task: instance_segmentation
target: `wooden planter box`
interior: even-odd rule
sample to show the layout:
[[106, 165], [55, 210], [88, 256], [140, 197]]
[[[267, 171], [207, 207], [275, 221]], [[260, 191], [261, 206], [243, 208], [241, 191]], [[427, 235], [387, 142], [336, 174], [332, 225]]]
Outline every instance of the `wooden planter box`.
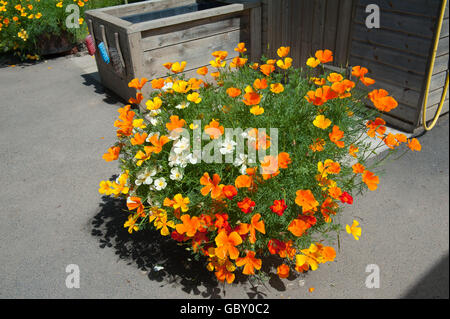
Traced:
[[[115, 62], [119, 61], [120, 67], [113, 63], [106, 64], [103, 60], [98, 49], [95, 55], [100, 77], [103, 85], [127, 101], [131, 97], [135, 95], [135, 90], [128, 87], [128, 82], [134, 78], [145, 77], [149, 79], [166, 76], [167, 71], [162, 65], [167, 62], [186, 61], [187, 65], [184, 73], [188, 76], [198, 76], [195, 72], [198, 68], [209, 64], [212, 59], [211, 52], [218, 50], [225, 50], [229, 52], [228, 61], [239, 54], [233, 50], [239, 42], [245, 42], [249, 49], [247, 53], [254, 60], [259, 59], [261, 52], [261, 10], [259, 1], [233, 1], [229, 0], [211, 1], [189, 0], [156, 0], [87, 11], [86, 16], [90, 33], [94, 38], [96, 45], [103, 41], [109, 52], [116, 57]], [[147, 85], [144, 94], [150, 90]]]

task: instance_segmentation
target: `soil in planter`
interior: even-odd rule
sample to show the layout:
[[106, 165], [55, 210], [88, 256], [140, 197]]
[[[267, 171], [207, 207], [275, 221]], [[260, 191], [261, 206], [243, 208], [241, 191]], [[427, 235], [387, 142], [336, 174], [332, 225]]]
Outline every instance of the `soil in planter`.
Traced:
[[149, 12], [140, 13], [121, 17], [120, 18], [129, 22], [133, 23], [137, 23], [165, 18], [178, 15], [214, 8], [226, 5], [227, 4], [214, 1], [210, 1], [206, 2], [203, 2], [171, 8]]

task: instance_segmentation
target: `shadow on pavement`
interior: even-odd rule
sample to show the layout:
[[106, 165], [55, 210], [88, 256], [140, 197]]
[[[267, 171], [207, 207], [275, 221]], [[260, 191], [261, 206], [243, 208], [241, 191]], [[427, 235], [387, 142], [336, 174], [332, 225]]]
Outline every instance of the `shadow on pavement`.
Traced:
[[100, 81], [99, 73], [97, 72], [92, 72], [94, 73], [82, 74], [81, 76], [85, 82], [81, 83], [88, 87], [92, 87], [94, 88], [94, 92], [99, 94], [104, 95], [103, 101], [108, 104], [113, 104], [111, 105], [120, 104], [127, 104], [127, 101], [125, 101], [113, 92], [103, 86]]
[[449, 254], [448, 254], [440, 260], [414, 287], [403, 296], [403, 298], [408, 299], [449, 299]]
[[[192, 253], [186, 250], [186, 246], [181, 245], [169, 237], [161, 236], [158, 231], [146, 230], [135, 232], [131, 235], [123, 226], [129, 214], [124, 200], [103, 196], [99, 211], [94, 217], [91, 223], [91, 234], [98, 238], [101, 248], [109, 247], [115, 250], [116, 255], [130, 264], [134, 264], [141, 270], [147, 272], [149, 280], [159, 282], [162, 286], [167, 285], [174, 287], [179, 287], [188, 294], [200, 295], [204, 298], [219, 298], [226, 297], [226, 290], [229, 285], [218, 282], [213, 272], [209, 272], [206, 268], [206, 259], [202, 257], [197, 261]], [[269, 291], [266, 282], [276, 291], [286, 291], [284, 283], [275, 274], [271, 274], [269, 281], [253, 280], [236, 270], [236, 278], [232, 286], [239, 285], [239, 289], [244, 289], [249, 299], [264, 299]], [[281, 264], [281, 259], [269, 257], [263, 260], [263, 270], [268, 271]], [[296, 276], [292, 275], [287, 280], [295, 280]]]

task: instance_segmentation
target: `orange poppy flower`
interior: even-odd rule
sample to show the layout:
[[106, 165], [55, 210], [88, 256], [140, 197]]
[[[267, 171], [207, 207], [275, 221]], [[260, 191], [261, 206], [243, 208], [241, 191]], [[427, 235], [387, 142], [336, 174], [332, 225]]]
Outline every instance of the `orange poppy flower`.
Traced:
[[277, 273], [280, 278], [288, 278], [289, 276], [290, 269], [288, 265], [284, 264], [283, 264], [277, 267]]
[[340, 130], [338, 126], [334, 125], [331, 133], [329, 133], [329, 135], [330, 141], [331, 141], [336, 144], [339, 148], [343, 148], [345, 145], [346, 144], [342, 141], [340, 141], [344, 136], [344, 132]]
[[225, 197], [231, 200], [237, 195], [237, 189], [232, 185], [228, 185], [223, 187], [222, 191]]
[[142, 93], [141, 92], [137, 92], [136, 94], [136, 98], [130, 98], [128, 102], [132, 104], [140, 104], [142, 102], [143, 98], [144, 98]]
[[331, 187], [328, 189], [328, 193], [332, 198], [336, 199], [339, 199], [342, 194], [342, 189], [340, 187], [334, 186], [335, 187]]
[[175, 225], [175, 228], [178, 233], [182, 235], [182, 234], [186, 234], [186, 236], [191, 237], [195, 235], [197, 231], [200, 226], [200, 222], [199, 218], [195, 216], [191, 218], [188, 214], [183, 214], [180, 218], [183, 223]]
[[279, 170], [278, 158], [276, 158], [272, 156], [265, 156], [263, 161], [261, 161], [261, 167], [263, 179], [266, 180], [272, 178], [276, 176], [280, 173]]
[[250, 176], [246, 175], [241, 175], [237, 177], [235, 181], [235, 186], [238, 188], [249, 188], [252, 186], [253, 180]]
[[365, 166], [359, 163], [355, 163], [357, 164], [352, 165], [353, 172], [356, 174], [361, 173], [363, 173], [365, 170]]
[[283, 58], [287, 56], [288, 54], [289, 56], [290, 48], [291, 47], [285, 47], [281, 46], [277, 51], [278, 56], [281, 58]]
[[368, 69], [364, 67], [358, 66], [354, 66], [352, 69], [352, 75], [359, 78], [363, 77], [368, 73]]
[[261, 79], [256, 79], [253, 84], [253, 86], [256, 90], [260, 90], [265, 89], [268, 87], [267, 79], [265, 78]]
[[297, 190], [296, 195], [295, 203], [300, 206], [302, 207], [303, 213], [305, 213], [311, 211], [316, 211], [319, 204], [310, 190]]
[[276, 63], [279, 68], [286, 70], [292, 66], [292, 63], [293, 59], [288, 57], [283, 60], [278, 60]]
[[386, 123], [383, 119], [378, 117], [372, 121], [368, 121], [366, 124], [366, 127], [370, 128], [369, 129], [367, 133], [368, 136], [374, 138], [376, 135], [377, 132], [379, 135], [384, 135], [385, 131], [386, 131], [386, 127], [384, 126]]
[[393, 97], [389, 96], [387, 91], [383, 89], [378, 89], [380, 90], [375, 90], [371, 91], [368, 95], [369, 99], [373, 102], [374, 106], [379, 110], [383, 112], [388, 112], [397, 107], [398, 103]]
[[252, 63], [254, 64], [250, 65], [250, 69], [251, 68], [254, 70], [258, 70], [259, 66], [259, 63]]
[[260, 71], [267, 76], [269, 76], [275, 69], [276, 68], [272, 65], [268, 64], [264, 64], [260, 66]]
[[260, 259], [255, 258], [256, 253], [253, 251], [248, 251], [246, 255], [246, 257], [243, 257], [237, 258], [236, 262], [236, 266], [240, 267], [244, 266], [242, 273], [248, 275], [254, 275], [255, 273], [255, 269], [257, 270], [261, 269], [262, 264], [262, 260]]
[[322, 204], [320, 208], [320, 210], [324, 218], [325, 222], [329, 223], [331, 222], [331, 218], [330, 215], [336, 215], [336, 212], [338, 208], [338, 204], [334, 202], [332, 198], [328, 197], [327, 197]]
[[318, 50], [317, 52], [316, 50], [315, 56], [321, 63], [325, 63], [332, 62], [333, 60], [333, 55], [332, 51], [328, 50]]
[[397, 139], [396, 139], [394, 134], [390, 133], [389, 134], [383, 137], [382, 139], [386, 146], [387, 146], [391, 149], [393, 149], [398, 146], [399, 146], [399, 143]]
[[218, 174], [214, 174], [212, 179], [210, 178], [209, 173], [205, 172], [203, 176], [202, 176], [200, 180], [200, 184], [205, 186], [200, 191], [203, 196], [207, 196], [211, 191], [211, 199], [215, 199], [219, 198], [222, 194], [222, 188], [224, 187], [223, 184], [218, 185], [221, 179], [219, 175]]
[[308, 102], [312, 103], [317, 106], [319, 106], [330, 100], [335, 98], [338, 97], [338, 93], [332, 90], [331, 87], [327, 86], [322, 86], [324, 87], [318, 88], [314, 91], [309, 91], [305, 97], [308, 101]]
[[246, 105], [250, 106], [257, 105], [260, 103], [261, 99], [261, 95], [255, 92], [249, 92], [244, 95], [244, 97], [243, 101]]
[[310, 81], [315, 82], [313, 83], [319, 86], [321, 86], [325, 84], [326, 83], [326, 79], [322, 78], [311, 77], [310, 80]]
[[202, 67], [198, 69], [197, 69], [196, 73], [197, 71], [197, 74], [204, 76], [208, 73], [208, 68], [205, 66]]
[[289, 165], [292, 161], [290, 158], [289, 154], [285, 152], [280, 152], [282, 153], [279, 153], [277, 158], [278, 162], [278, 166], [281, 168], [286, 169], [288, 168], [288, 163]]
[[325, 143], [324, 139], [317, 138], [315, 142], [311, 145], [309, 145], [309, 148], [314, 152], [319, 152], [324, 150], [324, 147]]
[[173, 64], [174, 63], [168, 62], [166, 63], [163, 64], [163, 65], [166, 69], [170, 70]]
[[282, 200], [274, 200], [273, 205], [270, 206], [271, 211], [275, 213], [279, 216], [282, 216], [287, 207], [286, 203], [285, 203], [284, 199], [280, 199]]
[[140, 197], [131, 196], [127, 198], [127, 208], [130, 210], [134, 210], [136, 209], [138, 214], [141, 215], [144, 211], [144, 207], [143, 205]]
[[242, 244], [242, 239], [240, 235], [236, 232], [231, 232], [228, 236], [226, 231], [222, 230], [217, 236], [215, 240], [217, 247], [215, 250], [215, 255], [221, 259], [225, 259], [228, 255], [232, 259], [238, 258], [239, 254], [239, 250], [235, 246]]
[[134, 78], [136, 79], [131, 80], [128, 84], [129, 87], [134, 88], [138, 90], [141, 90], [143, 86], [147, 83], [148, 79], [142, 77], [140, 81], [138, 78]]
[[307, 59], [306, 64], [308, 66], [312, 68], [313, 68], [317, 67], [320, 63], [320, 60], [312, 57], [311, 57]]
[[148, 148], [149, 152], [154, 152], [152, 153], [159, 154], [162, 150], [163, 146], [169, 142], [171, 140], [166, 136], [164, 135], [160, 137], [159, 138], [157, 134], [153, 134], [149, 139], [149, 141], [152, 145], [153, 146], [143, 147], [145, 148], [143, 149]]
[[398, 134], [395, 134], [395, 138], [399, 143], [403, 143], [407, 142], [407, 138], [404, 134], [400, 133], [396, 133]]
[[375, 175], [371, 172], [367, 170], [366, 170], [363, 172], [362, 181], [368, 186], [369, 190], [373, 191], [377, 189], [379, 182], [379, 177]]
[[250, 224], [242, 223], [240, 224], [239, 233], [239, 234], [243, 235], [248, 233], [250, 232], [249, 240], [253, 245], [256, 241], [256, 230], [261, 233], [265, 235], [265, 227], [264, 223], [261, 219], [260, 221], [261, 215], [257, 212], [252, 218]]
[[413, 151], [421, 151], [422, 146], [421, 145], [417, 138], [412, 138], [414, 139], [408, 140], [408, 144], [407, 144], [409, 148]]
[[343, 76], [341, 74], [335, 73], [330, 73], [327, 78], [328, 81], [331, 82], [341, 82], [343, 80]]
[[236, 68], [243, 67], [246, 63], [249, 60], [245, 58], [235, 57], [235, 59], [234, 57], [230, 63], [230, 67], [232, 68]]
[[151, 82], [152, 88], [155, 89], [162, 89], [160, 88], [164, 87], [165, 83], [165, 79], [164, 78], [160, 78], [158, 79], [153, 79]]
[[234, 51], [242, 53], [246, 52], [248, 50], [245, 47], [245, 43], [243, 42], [239, 43], [238, 43], [237, 47], [234, 50]]
[[228, 55], [228, 52], [226, 51], [214, 51], [211, 55], [216, 58], [222, 60], [226, 59]]
[[140, 145], [144, 143], [148, 135], [148, 134], [144, 132], [145, 133], [140, 134], [138, 131], [134, 136], [134, 137], [130, 139], [130, 141], [132, 145]]
[[278, 94], [284, 91], [284, 86], [280, 83], [274, 83], [276, 84], [271, 84], [270, 87], [270, 91], [276, 94]]
[[170, 115], [170, 122], [168, 123], [166, 123], [166, 128], [170, 131], [177, 130], [175, 131], [180, 131], [180, 129], [186, 125], [186, 123], [184, 119], [178, 119], [180, 118], [176, 115], [172, 115], [171, 117]]
[[206, 125], [204, 130], [206, 134], [208, 134], [209, 135], [211, 139], [216, 139], [224, 133], [224, 127], [220, 125], [219, 121], [214, 119], [208, 124], [210, 125]]
[[350, 144], [349, 150], [349, 154], [355, 158], [358, 156], [355, 154], [359, 152], [359, 148], [352, 144], [351, 146]]
[[321, 129], [325, 129], [329, 127], [331, 124], [331, 120], [327, 119], [324, 115], [317, 115], [313, 122], [313, 125]]
[[366, 86], [367, 86], [371, 85], [375, 83], [375, 80], [371, 78], [365, 77], [361, 77], [360, 79], [362, 83]]
[[215, 273], [217, 280], [221, 282], [228, 281], [226, 282], [230, 284], [234, 281], [235, 277], [235, 274], [231, 272], [235, 269], [235, 268], [229, 260], [226, 260], [225, 265], [218, 266]]
[[300, 237], [304, 234], [306, 230], [310, 228], [311, 226], [310, 224], [301, 219], [294, 219], [290, 224], [288, 227], [288, 230], [294, 235], [298, 237]]
[[185, 67], [186, 67], [186, 61], [182, 61], [180, 64], [180, 62], [176, 62], [171, 65], [171, 71], [174, 73], [178, 73], [183, 72]]
[[251, 198], [246, 197], [241, 201], [237, 203], [237, 205], [241, 210], [243, 213], [247, 214], [251, 212], [255, 206], [255, 202], [250, 199]]
[[188, 81], [189, 84], [192, 90], [196, 90], [200, 89], [201, 85], [204, 83], [203, 80], [194, 78], [190, 78]]
[[106, 153], [101, 157], [107, 162], [108, 162], [116, 160], [120, 157], [119, 156], [121, 148], [117, 146], [118, 147], [114, 147], [108, 148], [107, 153]]
[[240, 95], [241, 94], [241, 90], [237, 88], [231, 87], [227, 89], [226, 92], [230, 97], [234, 98]]

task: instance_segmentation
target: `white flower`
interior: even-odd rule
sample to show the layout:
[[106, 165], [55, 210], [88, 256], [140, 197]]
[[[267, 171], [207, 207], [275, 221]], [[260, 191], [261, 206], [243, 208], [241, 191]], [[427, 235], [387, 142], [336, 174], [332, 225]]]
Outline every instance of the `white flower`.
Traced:
[[237, 144], [237, 143], [232, 140], [226, 140], [221, 144], [220, 153], [224, 155], [226, 154], [230, 154], [233, 153], [234, 149]]
[[243, 175], [247, 174], [246, 173], [247, 165], [250, 164], [254, 163], [254, 161], [245, 154], [241, 153], [236, 158], [233, 164], [235, 165], [233, 166], [239, 167], [240, 165], [240, 173]]
[[153, 183], [153, 179], [152, 177], [157, 173], [155, 168], [149, 169], [150, 168], [146, 168], [142, 173], [138, 175], [136, 180], [135, 183], [138, 186], [142, 184], [150, 185]]
[[183, 174], [182, 173], [178, 167], [175, 167], [171, 169], [171, 172], [170, 179], [174, 180], [178, 180], [178, 181], [182, 179], [183, 178]]
[[164, 189], [167, 185], [167, 184], [164, 178], [161, 177], [161, 178], [156, 179], [154, 182], [155, 189], [159, 191], [160, 190]]
[[187, 159], [187, 157], [182, 154], [176, 154], [171, 152], [171, 153], [169, 156], [169, 163], [168, 163], [170, 167], [177, 166], [182, 167], [186, 167], [187, 163], [186, 157]]
[[162, 91], [166, 91], [172, 88], [173, 86], [173, 82], [167, 82], [161, 89]]
[[183, 153], [184, 151], [189, 150], [190, 146], [190, 140], [184, 137], [182, 138], [174, 144], [174, 152], [177, 154]]
[[174, 107], [178, 109], [184, 109], [186, 108], [191, 104], [188, 102], [183, 101], [183, 102], [179, 104], [176, 106]]
[[192, 153], [191, 153], [186, 156], [186, 160], [190, 162], [190, 163], [194, 165], [195, 164], [199, 163], [201, 159], [200, 158], [200, 153], [199, 155]]

